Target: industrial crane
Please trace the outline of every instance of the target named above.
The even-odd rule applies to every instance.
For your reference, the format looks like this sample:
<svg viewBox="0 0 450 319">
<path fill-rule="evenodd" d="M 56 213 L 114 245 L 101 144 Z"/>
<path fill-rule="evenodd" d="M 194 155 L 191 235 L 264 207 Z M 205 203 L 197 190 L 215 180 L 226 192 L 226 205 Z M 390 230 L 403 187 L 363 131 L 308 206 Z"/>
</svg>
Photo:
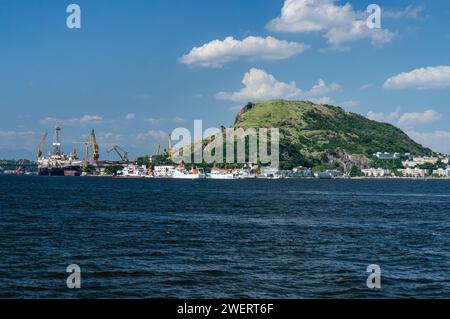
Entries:
<svg viewBox="0 0 450 319">
<path fill-rule="evenodd" d="M 87 167 L 89 163 L 89 142 L 87 141 L 82 141 L 80 142 L 73 142 L 73 144 L 80 144 L 84 145 L 85 149 L 85 155 L 84 162 L 84 166 Z M 75 151 L 74 153 L 76 153 Z"/>
<path fill-rule="evenodd" d="M 109 154 L 113 151 L 115 151 L 120 158 L 121 158 L 122 162 L 128 163 L 128 152 L 124 150 L 120 147 L 118 145 L 114 145 L 107 153 Z"/>
<path fill-rule="evenodd" d="M 99 158 L 99 147 L 96 141 L 96 139 L 94 129 L 92 129 L 90 136 L 90 145 L 92 150 L 93 164 L 96 165 Z"/>
<path fill-rule="evenodd" d="M 43 154 L 43 147 L 47 138 L 48 134 L 46 133 L 44 133 L 41 139 L 38 149 L 38 154 L 37 152 L 38 158 L 41 158 Z"/>
<path fill-rule="evenodd" d="M 173 155 L 172 151 L 173 153 L 172 146 L 172 138 L 171 134 L 169 134 L 168 139 L 168 158 L 171 162 L 172 160 Z"/>
</svg>

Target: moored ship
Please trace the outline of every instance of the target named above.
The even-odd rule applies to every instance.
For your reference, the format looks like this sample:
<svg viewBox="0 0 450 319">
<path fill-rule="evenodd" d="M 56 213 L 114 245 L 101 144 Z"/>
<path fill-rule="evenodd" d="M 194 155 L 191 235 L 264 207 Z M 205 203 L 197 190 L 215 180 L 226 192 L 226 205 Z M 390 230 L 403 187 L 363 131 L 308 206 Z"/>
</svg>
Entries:
<svg viewBox="0 0 450 319">
<path fill-rule="evenodd" d="M 82 162 L 77 160 L 75 152 L 74 154 L 68 155 L 61 151 L 60 133 L 61 129 L 58 123 L 55 127 L 52 146 L 52 153 L 48 156 L 42 156 L 42 146 L 46 138 L 47 134 L 45 134 L 41 142 L 38 152 L 38 176 L 80 176 L 82 169 Z"/>
</svg>

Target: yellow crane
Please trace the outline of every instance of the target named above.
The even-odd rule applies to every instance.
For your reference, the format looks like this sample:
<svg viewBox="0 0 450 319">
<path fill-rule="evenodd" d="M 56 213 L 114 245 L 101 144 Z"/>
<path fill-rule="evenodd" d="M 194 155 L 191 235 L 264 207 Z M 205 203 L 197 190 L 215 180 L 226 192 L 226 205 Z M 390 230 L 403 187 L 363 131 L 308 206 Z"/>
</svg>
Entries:
<svg viewBox="0 0 450 319">
<path fill-rule="evenodd" d="M 82 141 L 80 142 L 73 142 L 73 144 L 80 144 L 84 145 L 85 149 L 85 155 L 84 162 L 84 166 L 87 167 L 89 163 L 89 142 L 87 141 Z"/>
<path fill-rule="evenodd" d="M 38 149 L 38 154 L 37 152 L 38 158 L 41 158 L 43 154 L 43 147 L 48 135 L 47 133 L 44 133 L 41 139 Z"/>
<path fill-rule="evenodd" d="M 99 147 L 96 140 L 94 129 L 92 129 L 90 136 L 90 144 L 92 151 L 93 164 L 96 165 L 99 158 Z"/>
<path fill-rule="evenodd" d="M 169 134 L 168 139 L 168 159 L 171 160 L 172 160 L 172 139 L 171 134 Z"/>
</svg>

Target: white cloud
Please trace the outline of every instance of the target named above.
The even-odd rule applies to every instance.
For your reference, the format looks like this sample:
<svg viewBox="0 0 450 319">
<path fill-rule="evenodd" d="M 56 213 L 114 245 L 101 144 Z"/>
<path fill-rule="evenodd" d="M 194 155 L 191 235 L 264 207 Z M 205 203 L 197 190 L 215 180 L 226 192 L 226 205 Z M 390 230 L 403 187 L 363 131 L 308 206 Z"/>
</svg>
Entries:
<svg viewBox="0 0 450 319">
<path fill-rule="evenodd" d="M 409 5 L 402 10 L 400 10 L 388 9 L 383 11 L 382 17 L 385 18 L 397 19 L 404 18 L 410 18 L 414 19 L 418 18 L 420 13 L 424 10 L 424 6 L 420 5 L 420 6 Z"/>
<path fill-rule="evenodd" d="M 416 112 L 412 113 L 405 113 L 401 115 L 398 121 L 399 126 L 400 125 L 409 125 L 426 124 L 433 123 L 442 119 L 442 114 L 441 114 L 434 110 L 430 109 L 420 113 Z"/>
<path fill-rule="evenodd" d="M 346 101 L 339 103 L 340 106 L 344 108 L 352 108 L 360 105 L 360 101 L 351 100 L 347 100 L 349 101 Z"/>
<path fill-rule="evenodd" d="M 342 5 L 337 4 L 335 0 L 285 0 L 280 16 L 271 21 L 267 26 L 267 29 L 278 32 L 297 32 L 301 33 L 316 32 L 323 32 L 326 39 L 332 47 L 339 48 L 345 43 L 365 39 L 370 39 L 373 46 L 390 42 L 394 36 L 392 32 L 386 29 L 368 29 L 365 18 L 366 13 L 355 11 L 349 3 Z"/>
<path fill-rule="evenodd" d="M 171 119 L 159 118 L 150 118 L 144 119 L 144 121 L 153 125 L 160 125 L 164 123 L 171 122 L 171 123 L 180 124 L 185 122 L 186 120 L 183 118 L 178 116 Z"/>
<path fill-rule="evenodd" d="M 390 123 L 401 126 L 413 126 L 433 123 L 442 119 L 442 114 L 434 110 L 430 109 L 423 112 L 413 112 L 401 113 L 399 106 L 396 110 L 390 113 L 386 114 L 382 112 L 378 113 L 373 112 L 369 112 L 367 116 L 369 119 L 381 122 L 385 122 Z"/>
<path fill-rule="evenodd" d="M 174 117 L 172 120 L 173 123 L 180 124 L 185 122 L 186 120 L 184 118 L 178 117 Z"/>
<path fill-rule="evenodd" d="M 425 89 L 442 88 L 450 87 L 450 66 L 437 66 L 435 67 L 428 67 L 416 69 L 412 71 L 408 72 L 401 73 L 397 75 L 386 80 L 384 84 L 384 89 L 396 89 L 415 88 L 421 90 Z"/>
<path fill-rule="evenodd" d="M 149 131 L 142 133 L 137 134 L 136 138 L 139 140 L 155 139 L 156 140 L 163 140 L 167 139 L 168 133 L 165 132 L 161 130 L 149 130 Z"/>
<path fill-rule="evenodd" d="M 367 116 L 369 119 L 380 122 L 394 123 L 395 122 L 399 119 L 401 115 L 399 106 L 396 110 L 387 114 L 380 112 L 378 113 L 370 111 Z"/>
<path fill-rule="evenodd" d="M 323 97 L 325 95 L 341 90 L 341 88 L 339 84 L 333 83 L 329 85 L 327 85 L 323 79 L 319 79 L 317 84 L 313 86 L 310 90 L 304 93 L 304 95 L 306 99 L 311 98 Z"/>
<path fill-rule="evenodd" d="M 0 137 L 4 138 L 17 137 L 29 137 L 34 135 L 35 133 L 32 131 L 0 131 Z"/>
<path fill-rule="evenodd" d="M 135 114 L 133 113 L 128 113 L 125 117 L 126 120 L 133 120 L 135 118 Z"/>
<path fill-rule="evenodd" d="M 425 146 L 430 148 L 434 151 L 450 154 L 450 132 L 448 131 L 421 132 L 413 131 L 407 131 L 406 133 L 414 140 Z"/>
<path fill-rule="evenodd" d="M 99 116 L 95 115 L 83 115 L 83 116 L 79 118 L 65 119 L 58 119 L 50 117 L 47 117 L 40 120 L 40 123 L 44 125 L 53 124 L 54 124 L 58 122 L 64 125 L 69 126 L 84 126 L 90 124 L 98 124 L 102 122 L 103 118 Z"/>
<path fill-rule="evenodd" d="M 221 92 L 216 95 L 216 98 L 220 100 L 243 101 L 249 101 L 282 98 L 295 98 L 300 96 L 301 90 L 296 87 L 296 83 L 293 81 L 290 83 L 286 83 L 279 81 L 272 75 L 260 69 L 253 68 L 246 72 L 242 81 L 244 88 L 239 91 L 232 93 Z"/>
<path fill-rule="evenodd" d="M 325 36 L 328 40 L 328 43 L 332 45 L 333 47 L 340 48 L 342 44 L 359 40 L 370 39 L 373 46 L 385 44 L 391 42 L 395 35 L 387 29 L 369 29 L 366 24 L 366 22 L 361 20 L 357 20 L 352 22 L 349 26 L 343 26 L 339 28 L 333 28 L 328 31 Z"/>
<path fill-rule="evenodd" d="M 237 60 L 241 58 L 246 58 L 253 61 L 258 60 L 277 60 L 286 59 L 298 54 L 302 53 L 309 47 L 302 43 L 284 41 L 269 36 L 265 38 L 261 37 L 250 36 L 241 41 L 237 40 L 232 37 L 228 37 L 224 40 L 214 40 L 199 47 L 194 47 L 190 52 L 179 59 L 179 63 L 185 64 L 190 66 L 211 67 L 219 68 L 229 62 Z"/>
<path fill-rule="evenodd" d="M 228 100 L 237 102 L 262 100 L 283 98 L 286 99 L 302 99 L 309 100 L 316 103 L 323 104 L 328 104 L 332 102 L 331 98 L 324 95 L 340 90 L 341 88 L 338 84 L 334 83 L 327 85 L 324 80 L 319 79 L 318 83 L 309 90 L 305 92 L 298 88 L 295 81 L 288 83 L 282 82 L 278 80 L 272 75 L 263 70 L 253 68 L 246 72 L 242 81 L 245 87 L 238 91 L 233 93 L 223 92 L 216 94 L 216 98 L 220 100 Z"/>
</svg>

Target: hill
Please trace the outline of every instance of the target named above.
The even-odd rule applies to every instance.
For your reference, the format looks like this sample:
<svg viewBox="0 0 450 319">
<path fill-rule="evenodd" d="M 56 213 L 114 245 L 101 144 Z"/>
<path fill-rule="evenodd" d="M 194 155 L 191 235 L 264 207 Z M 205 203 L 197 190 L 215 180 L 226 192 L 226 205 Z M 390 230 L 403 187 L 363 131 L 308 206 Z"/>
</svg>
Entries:
<svg viewBox="0 0 450 319">
<path fill-rule="evenodd" d="M 258 128 L 263 127 L 280 129 L 280 158 L 282 168 L 289 168 L 300 165 L 309 167 L 322 165 L 339 166 L 347 168 L 352 166 L 367 167 L 369 159 L 375 152 L 387 152 L 410 153 L 418 155 L 431 155 L 432 151 L 415 142 L 401 130 L 395 126 L 370 120 L 358 114 L 346 112 L 342 108 L 330 105 L 321 105 L 310 102 L 298 101 L 272 100 L 247 104 L 238 114 L 233 127 L 238 128 Z"/>
</svg>

